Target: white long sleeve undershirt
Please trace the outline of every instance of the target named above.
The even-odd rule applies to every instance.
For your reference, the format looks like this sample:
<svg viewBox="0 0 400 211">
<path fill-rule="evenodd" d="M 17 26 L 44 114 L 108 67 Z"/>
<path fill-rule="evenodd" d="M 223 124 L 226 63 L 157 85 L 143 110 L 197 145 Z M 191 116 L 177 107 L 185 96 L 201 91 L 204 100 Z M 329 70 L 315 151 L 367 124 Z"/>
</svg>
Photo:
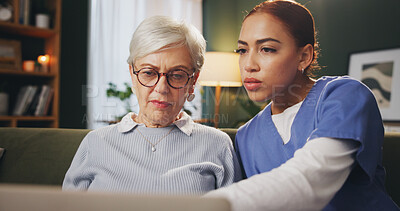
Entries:
<svg viewBox="0 0 400 211">
<path fill-rule="evenodd" d="M 210 192 L 204 196 L 209 197 L 222 197 L 227 198 L 230 202 L 234 211 L 273 210 L 320 210 L 328 204 L 338 190 L 341 188 L 351 171 L 354 160 L 355 153 L 359 146 L 357 142 L 350 140 L 343 140 L 328 138 L 317 138 L 307 142 L 304 147 L 296 151 L 293 157 L 285 163 L 269 172 L 256 175 L 225 188 Z"/>
</svg>

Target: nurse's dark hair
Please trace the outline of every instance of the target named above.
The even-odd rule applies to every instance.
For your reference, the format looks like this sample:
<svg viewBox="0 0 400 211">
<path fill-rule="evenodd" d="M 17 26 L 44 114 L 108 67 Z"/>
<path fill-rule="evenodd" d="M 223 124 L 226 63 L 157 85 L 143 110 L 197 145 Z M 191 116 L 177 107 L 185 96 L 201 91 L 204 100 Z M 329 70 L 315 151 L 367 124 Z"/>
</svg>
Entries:
<svg viewBox="0 0 400 211">
<path fill-rule="evenodd" d="M 305 74 L 312 76 L 314 71 L 320 69 L 317 60 L 319 52 L 319 47 L 318 43 L 316 39 L 316 35 L 314 19 L 312 15 L 308 9 L 302 5 L 294 1 L 290 0 L 269 0 L 259 4 L 250 11 L 246 16 L 244 20 L 248 17 L 254 14 L 261 13 L 266 13 L 272 15 L 283 23 L 286 27 L 291 35 L 295 40 L 298 47 L 303 47 L 308 44 L 311 44 L 313 47 L 313 59 L 311 63 L 305 70 Z"/>
</svg>

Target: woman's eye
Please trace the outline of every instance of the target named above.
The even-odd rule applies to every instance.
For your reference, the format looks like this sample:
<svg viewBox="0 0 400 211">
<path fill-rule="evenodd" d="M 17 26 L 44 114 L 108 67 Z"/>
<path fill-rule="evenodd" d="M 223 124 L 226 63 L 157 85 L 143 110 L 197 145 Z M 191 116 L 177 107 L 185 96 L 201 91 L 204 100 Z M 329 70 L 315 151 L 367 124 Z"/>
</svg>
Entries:
<svg viewBox="0 0 400 211">
<path fill-rule="evenodd" d="M 268 53 L 272 53 L 276 52 L 276 49 L 270 48 L 262 48 L 261 51 L 264 52 Z"/>
<path fill-rule="evenodd" d="M 245 49 L 244 49 L 238 48 L 240 49 L 236 49 L 234 52 L 241 54 L 243 54 L 247 52 Z"/>
<path fill-rule="evenodd" d="M 143 74 L 141 75 L 144 75 L 148 77 L 157 75 L 158 74 L 154 71 L 150 70 L 144 70 L 140 72 Z"/>
<path fill-rule="evenodd" d="M 188 75 L 185 71 L 181 70 L 176 70 L 178 71 L 173 71 L 169 73 L 169 77 L 174 80 L 180 80 L 188 77 Z"/>
<path fill-rule="evenodd" d="M 171 77 L 175 79 L 179 79 L 183 78 L 183 75 L 181 74 L 171 74 Z"/>
</svg>

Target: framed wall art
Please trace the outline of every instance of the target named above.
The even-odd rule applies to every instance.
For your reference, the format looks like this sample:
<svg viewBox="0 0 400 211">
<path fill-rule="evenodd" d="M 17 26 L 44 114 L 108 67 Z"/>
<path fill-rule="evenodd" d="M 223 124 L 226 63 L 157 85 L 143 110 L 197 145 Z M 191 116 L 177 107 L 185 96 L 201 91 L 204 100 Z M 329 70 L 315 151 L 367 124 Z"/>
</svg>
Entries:
<svg viewBox="0 0 400 211">
<path fill-rule="evenodd" d="M 5 70 L 21 70 L 21 43 L 18 41 L 14 40 L 10 40 L 0 39 L 0 69 Z"/>
<path fill-rule="evenodd" d="M 371 89 L 376 99 L 384 121 L 400 121 L 400 48 L 390 49 L 350 54 L 349 73 L 350 76 L 361 81 Z"/>
</svg>

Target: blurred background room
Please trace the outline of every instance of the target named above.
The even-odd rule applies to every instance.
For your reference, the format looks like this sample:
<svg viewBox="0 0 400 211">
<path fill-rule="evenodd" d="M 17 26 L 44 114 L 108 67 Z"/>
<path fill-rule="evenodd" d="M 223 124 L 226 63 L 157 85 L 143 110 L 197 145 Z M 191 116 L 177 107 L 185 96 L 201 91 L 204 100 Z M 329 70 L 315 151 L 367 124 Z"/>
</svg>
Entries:
<svg viewBox="0 0 400 211">
<path fill-rule="evenodd" d="M 115 122 L 128 111 L 139 112 L 135 95 L 130 92 L 131 81 L 126 61 L 129 54 L 129 43 L 134 30 L 144 18 L 155 15 L 166 15 L 192 23 L 202 32 L 207 42 L 206 64 L 199 80 L 194 101 L 185 105 L 184 109 L 198 122 L 220 128 L 237 128 L 250 119 L 265 106 L 267 102 L 256 104 L 249 100 L 238 75 L 237 55 L 232 52 L 236 49 L 242 20 L 246 13 L 262 0 L 62 0 L 0 0 L 0 126 L 13 127 L 96 128 Z M 308 8 L 315 17 L 319 43 L 321 48 L 319 63 L 323 67 L 316 77 L 324 75 L 349 75 L 362 78 L 362 73 L 373 66 L 382 72 L 382 64 L 390 76 L 389 85 L 383 86 L 385 95 L 380 95 L 381 86 L 374 93 L 378 99 L 387 97 L 388 103 L 382 103 L 383 117 L 387 131 L 400 131 L 400 93 L 396 91 L 400 85 L 400 24 L 400 0 L 377 1 L 371 0 L 297 0 Z M 366 54 L 374 57 L 371 61 L 362 61 Z M 352 62 L 363 67 L 357 72 L 357 66 L 352 67 Z M 371 85 L 371 89 L 377 88 Z"/>
</svg>

